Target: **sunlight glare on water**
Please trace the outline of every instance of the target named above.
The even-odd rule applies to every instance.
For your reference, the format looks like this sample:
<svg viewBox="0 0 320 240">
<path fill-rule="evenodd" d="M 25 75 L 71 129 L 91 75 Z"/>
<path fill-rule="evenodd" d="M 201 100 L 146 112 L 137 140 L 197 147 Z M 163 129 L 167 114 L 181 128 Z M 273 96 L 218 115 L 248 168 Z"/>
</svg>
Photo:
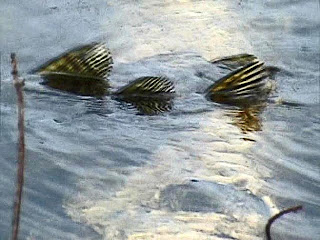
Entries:
<svg viewBox="0 0 320 240">
<path fill-rule="evenodd" d="M 232 239 L 251 240 L 264 238 L 264 227 L 269 217 L 280 209 L 299 204 L 304 206 L 304 211 L 283 217 L 272 228 L 274 239 L 316 240 L 320 233 L 320 189 L 319 140 L 320 136 L 319 107 L 319 35 L 319 17 L 316 13 L 319 8 L 317 1 L 219 1 L 172 0 L 160 1 L 147 0 L 131 1 L 122 0 L 64 1 L 3 1 L 0 13 L 1 89 L 0 194 L 0 239 L 10 237 L 10 223 L 16 166 L 16 100 L 10 77 L 9 52 L 17 51 L 21 76 L 25 78 L 27 162 L 25 191 L 21 227 L 21 239 L 146 239 Z M 165 75 L 175 83 L 177 92 L 171 112 L 150 116 L 138 114 L 136 109 L 120 103 L 108 95 L 101 99 L 78 96 L 52 89 L 40 84 L 41 77 L 28 74 L 30 70 L 70 48 L 96 40 L 105 42 L 113 54 L 114 68 L 109 79 L 112 91 L 141 76 Z M 280 67 L 276 76 L 277 90 L 265 108 L 245 111 L 230 108 L 207 101 L 201 92 L 228 72 L 208 62 L 211 58 L 251 52 L 271 66 Z"/>
</svg>

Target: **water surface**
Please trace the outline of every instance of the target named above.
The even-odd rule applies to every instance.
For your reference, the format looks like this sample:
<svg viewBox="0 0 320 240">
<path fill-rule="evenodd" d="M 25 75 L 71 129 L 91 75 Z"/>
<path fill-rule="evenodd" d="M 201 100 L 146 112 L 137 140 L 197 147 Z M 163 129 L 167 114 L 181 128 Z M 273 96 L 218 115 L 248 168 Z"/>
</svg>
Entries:
<svg viewBox="0 0 320 240">
<path fill-rule="evenodd" d="M 27 162 L 25 190 L 21 223 L 21 239 L 39 239 L 263 239 L 264 226 L 268 218 L 279 209 L 302 203 L 304 209 L 301 213 L 288 215 L 273 226 L 274 239 L 318 239 L 320 220 L 319 107 L 319 3 L 315 1 L 220 1 L 112 1 L 95 0 L 91 1 L 2 1 L 0 11 L 1 88 L 0 209 L 0 239 L 9 238 L 17 154 L 16 99 L 10 76 L 9 52 L 18 53 L 20 74 L 25 78 Z M 176 83 L 177 94 L 170 112 L 149 116 L 139 114 L 137 109 L 127 104 L 122 104 L 108 96 L 102 99 L 83 97 L 57 91 L 43 86 L 40 77 L 28 74 L 31 69 L 70 48 L 93 41 L 104 41 L 112 51 L 115 63 L 110 83 L 115 89 L 138 77 L 148 75 L 166 75 Z M 225 74 L 226 70 L 210 64 L 206 60 L 243 52 L 254 54 L 269 65 L 279 67 L 281 71 L 276 76 L 277 90 L 265 108 L 259 110 L 257 119 L 246 121 L 248 114 L 209 102 L 201 94 L 210 84 Z"/>
</svg>

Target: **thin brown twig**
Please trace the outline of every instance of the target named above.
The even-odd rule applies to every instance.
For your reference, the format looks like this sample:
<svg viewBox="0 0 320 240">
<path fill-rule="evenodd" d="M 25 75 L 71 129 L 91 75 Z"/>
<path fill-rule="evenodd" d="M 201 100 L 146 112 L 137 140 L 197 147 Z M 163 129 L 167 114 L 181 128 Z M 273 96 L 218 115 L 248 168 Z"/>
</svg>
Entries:
<svg viewBox="0 0 320 240">
<path fill-rule="evenodd" d="M 283 210 L 281 211 L 277 214 L 273 216 L 269 219 L 265 229 L 266 233 L 267 240 L 272 240 L 271 235 L 271 226 L 273 222 L 282 216 L 288 213 L 292 212 L 296 212 L 300 210 L 302 210 L 302 205 L 298 205 L 298 206 L 291 207 Z"/>
<path fill-rule="evenodd" d="M 19 227 L 22 197 L 24 180 L 25 156 L 25 147 L 24 124 L 24 100 L 23 91 L 24 81 L 20 80 L 18 76 L 18 72 L 16 55 L 12 52 L 11 57 L 12 72 L 13 80 L 17 95 L 18 115 L 18 129 L 19 133 L 18 142 L 18 166 L 17 173 L 16 192 L 14 202 L 12 228 L 12 240 L 17 240 L 18 238 Z"/>
</svg>

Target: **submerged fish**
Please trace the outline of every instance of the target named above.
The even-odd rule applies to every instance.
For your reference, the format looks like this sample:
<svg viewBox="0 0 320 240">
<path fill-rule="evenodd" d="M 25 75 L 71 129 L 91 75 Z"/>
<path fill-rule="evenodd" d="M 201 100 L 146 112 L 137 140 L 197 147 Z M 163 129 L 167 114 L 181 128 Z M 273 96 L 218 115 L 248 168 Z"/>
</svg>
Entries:
<svg viewBox="0 0 320 240">
<path fill-rule="evenodd" d="M 100 97 L 109 94 L 109 87 L 108 78 L 112 69 L 113 60 L 109 49 L 103 43 L 95 43 L 73 49 L 46 63 L 35 70 L 35 72 L 40 74 L 44 79 L 44 83 L 53 88 L 81 95 L 86 95 Z M 242 54 L 209 61 L 213 64 L 221 64 L 232 71 L 212 84 L 203 93 L 208 100 L 215 102 L 246 108 L 251 107 L 265 101 L 268 97 L 270 90 L 267 79 L 271 73 L 264 65 L 262 61 L 258 60 L 255 56 L 247 54 Z M 171 110 L 172 100 L 176 94 L 175 86 L 171 80 L 165 76 L 144 76 L 139 78 L 111 93 L 114 98 L 122 102 L 129 103 L 138 109 L 141 113 L 148 114 L 154 114 Z"/>
</svg>

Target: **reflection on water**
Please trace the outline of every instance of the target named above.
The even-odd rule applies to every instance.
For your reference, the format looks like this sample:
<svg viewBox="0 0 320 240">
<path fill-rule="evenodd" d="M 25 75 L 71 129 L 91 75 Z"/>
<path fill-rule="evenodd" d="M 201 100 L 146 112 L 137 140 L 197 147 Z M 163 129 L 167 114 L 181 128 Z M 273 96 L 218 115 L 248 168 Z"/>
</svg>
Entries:
<svg viewBox="0 0 320 240">
<path fill-rule="evenodd" d="M 109 83 L 104 79 L 99 78 L 87 77 L 80 75 L 71 75 L 56 73 L 46 74 L 42 75 L 45 81 L 44 80 L 43 84 L 53 88 L 72 93 L 79 95 L 90 96 L 102 97 L 109 94 Z"/>
<path fill-rule="evenodd" d="M 55 90 L 39 84 L 41 78 L 26 75 L 26 118 L 28 157 L 21 236 L 39 239 L 180 239 L 236 239 L 261 240 L 267 218 L 277 209 L 299 204 L 304 205 L 304 211 L 277 222 L 273 229 L 274 239 L 315 240 L 319 234 L 320 211 L 319 194 L 319 111 L 318 70 L 319 40 L 317 35 L 319 18 L 317 1 L 275 1 L 271 4 L 251 1 L 195 1 L 191 0 L 167 1 L 128 1 L 124 0 L 56 1 L 41 3 L 35 0 L 14 2 L 4 0 L 0 9 L 2 26 L 0 37 L 2 54 L 0 172 L 0 238 L 6 239 L 10 233 L 11 204 L 14 186 L 16 133 L 15 96 L 11 83 L 9 62 L 5 62 L 7 52 L 17 51 L 22 73 L 68 49 L 96 38 L 104 39 L 114 54 L 114 69 L 108 80 L 117 89 L 142 76 L 165 76 L 175 81 L 177 92 L 171 111 L 154 116 L 141 116 L 119 108 L 119 102 L 107 95 L 102 99 L 79 96 Z M 263 108 L 232 108 L 215 104 L 206 100 L 201 93 L 235 66 L 219 67 L 206 60 L 245 52 L 253 54 L 272 66 L 280 66 L 281 71 L 277 78 L 279 95 L 287 106 L 270 104 Z M 149 112 L 168 109 L 166 104 L 155 103 L 150 106 L 144 102 Z M 303 107 L 298 104 L 286 104 L 291 102 L 306 103 Z"/>
<path fill-rule="evenodd" d="M 265 106 L 260 105 L 256 105 L 254 106 L 250 106 L 246 108 L 240 109 L 242 108 L 234 109 L 227 109 L 227 111 L 226 115 L 232 117 L 233 124 L 240 128 L 243 133 L 245 133 L 253 131 L 261 131 L 262 129 L 262 124 L 261 120 L 260 115 L 265 107 Z"/>
<path fill-rule="evenodd" d="M 199 129 L 191 132 L 185 131 L 173 134 L 169 134 L 167 143 L 155 149 L 152 155 L 153 161 L 134 171 L 128 178 L 124 186 L 111 195 L 106 192 L 103 186 L 95 186 L 95 193 L 100 196 L 98 200 L 91 198 L 91 189 L 94 184 L 94 179 L 82 179 L 78 186 L 81 190 L 77 196 L 69 199 L 65 205 L 66 210 L 76 221 L 85 221 L 108 239 L 217 239 L 225 237 L 251 240 L 260 238 L 272 204 L 266 195 L 263 202 L 260 196 L 264 183 L 263 179 L 269 176 L 270 172 L 256 167 L 253 159 L 248 158 L 244 153 L 248 151 L 253 143 L 241 140 L 242 135 L 235 126 L 225 124 L 228 118 L 219 112 L 205 114 L 207 120 L 202 121 Z M 193 116 L 198 120 L 203 119 L 203 114 Z M 173 124 L 173 119 L 166 124 Z"/>
<path fill-rule="evenodd" d="M 143 97 L 124 97 L 120 98 L 117 98 L 120 102 L 128 104 L 130 109 L 130 106 L 135 108 L 138 110 L 139 114 L 148 115 L 156 115 L 162 113 L 171 111 L 173 106 L 173 102 L 172 99 L 161 98 Z"/>
</svg>

